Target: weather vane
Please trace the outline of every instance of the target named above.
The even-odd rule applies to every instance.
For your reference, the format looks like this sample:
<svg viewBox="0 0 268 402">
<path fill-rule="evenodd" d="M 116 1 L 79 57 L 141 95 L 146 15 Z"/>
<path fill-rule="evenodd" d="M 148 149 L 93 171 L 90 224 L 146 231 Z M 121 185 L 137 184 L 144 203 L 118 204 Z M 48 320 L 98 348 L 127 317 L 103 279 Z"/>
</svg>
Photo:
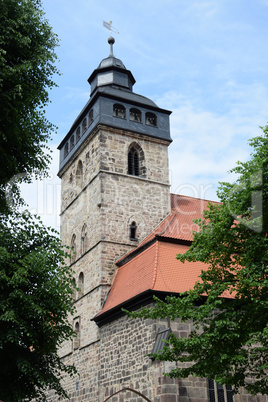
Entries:
<svg viewBox="0 0 268 402">
<path fill-rule="evenodd" d="M 103 21 L 103 26 L 109 30 L 110 30 L 111 34 L 113 32 L 119 34 L 119 31 L 115 28 L 112 26 L 112 21 L 109 22 L 109 23 L 105 21 Z"/>
</svg>

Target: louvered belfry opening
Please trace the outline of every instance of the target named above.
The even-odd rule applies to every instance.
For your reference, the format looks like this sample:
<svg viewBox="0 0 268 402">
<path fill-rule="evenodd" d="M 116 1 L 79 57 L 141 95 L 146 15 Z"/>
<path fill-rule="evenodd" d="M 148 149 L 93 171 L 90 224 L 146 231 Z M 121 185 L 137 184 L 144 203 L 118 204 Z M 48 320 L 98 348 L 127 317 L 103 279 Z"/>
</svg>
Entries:
<svg viewBox="0 0 268 402">
<path fill-rule="evenodd" d="M 129 152 L 128 157 L 128 174 L 132 175 L 139 176 L 139 155 L 137 150 L 133 147 L 132 147 Z"/>
</svg>

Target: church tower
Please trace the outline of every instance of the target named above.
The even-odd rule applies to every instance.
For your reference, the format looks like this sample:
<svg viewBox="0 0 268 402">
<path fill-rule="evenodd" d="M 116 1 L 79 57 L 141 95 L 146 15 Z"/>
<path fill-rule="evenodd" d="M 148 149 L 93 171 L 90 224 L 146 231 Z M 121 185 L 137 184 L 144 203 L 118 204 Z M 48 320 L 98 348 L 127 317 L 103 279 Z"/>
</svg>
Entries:
<svg viewBox="0 0 268 402">
<path fill-rule="evenodd" d="M 132 88 L 135 83 L 133 75 L 113 53 L 114 40 L 111 36 L 108 40 L 110 47 L 110 55 L 101 62 L 88 79 L 91 89 L 90 98 L 59 146 L 60 154 L 60 163 L 59 176 L 62 180 L 61 205 L 61 236 L 63 243 L 72 247 L 70 263 L 73 267 L 76 285 L 80 288 L 75 297 L 77 315 L 73 319 L 73 326 L 78 335 L 72 344 L 66 343 L 61 351 L 61 356 L 66 357 L 69 363 L 77 361 L 79 348 L 84 350 L 98 341 L 98 327 L 91 319 L 98 313 L 109 290 L 114 272 L 114 263 L 119 257 L 136 247 L 139 243 L 170 211 L 170 195 L 168 157 L 168 147 L 171 142 L 169 124 L 169 116 L 171 112 L 160 108 L 151 100 L 133 92 Z"/>
</svg>

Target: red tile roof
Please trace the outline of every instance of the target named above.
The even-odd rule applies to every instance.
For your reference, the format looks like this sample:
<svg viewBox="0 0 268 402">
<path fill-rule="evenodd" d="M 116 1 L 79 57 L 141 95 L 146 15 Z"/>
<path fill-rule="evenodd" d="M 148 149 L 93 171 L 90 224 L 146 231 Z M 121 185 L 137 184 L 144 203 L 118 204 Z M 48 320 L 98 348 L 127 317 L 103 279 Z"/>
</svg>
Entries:
<svg viewBox="0 0 268 402">
<path fill-rule="evenodd" d="M 210 201 L 192 197 L 181 195 L 171 194 L 171 213 L 142 241 L 141 245 L 147 242 L 155 236 L 167 237 L 168 238 L 192 241 L 192 231 L 196 231 L 200 228 L 192 220 L 204 217 L 202 213 L 204 209 L 206 209 Z"/>
<path fill-rule="evenodd" d="M 120 305 L 138 295 L 148 290 L 176 293 L 181 293 L 188 290 L 193 287 L 198 278 L 202 269 L 206 269 L 206 264 L 199 262 L 188 262 L 182 263 L 176 259 L 176 254 L 185 252 L 189 246 L 165 242 L 157 241 L 153 244 L 117 270 L 115 278 L 106 302 L 99 315 Z"/>
<path fill-rule="evenodd" d="M 104 306 L 98 315 L 99 316 L 148 290 L 175 293 L 181 293 L 192 288 L 203 270 L 207 267 L 204 263 L 198 262 L 188 262 L 182 263 L 176 259 L 176 254 L 186 252 L 189 246 L 186 244 L 192 240 L 192 231 L 198 229 L 197 225 L 191 221 L 202 217 L 202 212 L 207 206 L 209 201 L 191 197 L 171 194 L 171 213 L 140 243 L 138 247 L 127 254 L 118 261 L 119 268 L 116 271 L 110 291 Z"/>
</svg>

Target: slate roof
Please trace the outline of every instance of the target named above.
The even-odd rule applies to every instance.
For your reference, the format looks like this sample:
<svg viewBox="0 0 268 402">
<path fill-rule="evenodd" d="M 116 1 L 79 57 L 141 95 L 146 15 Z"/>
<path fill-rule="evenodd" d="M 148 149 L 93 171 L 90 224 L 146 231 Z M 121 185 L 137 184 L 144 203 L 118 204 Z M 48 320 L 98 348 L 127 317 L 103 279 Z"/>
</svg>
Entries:
<svg viewBox="0 0 268 402">
<path fill-rule="evenodd" d="M 137 248 L 131 251 L 117 261 L 118 268 L 115 273 L 110 291 L 106 301 L 102 309 L 97 316 L 99 316 L 122 306 L 129 301 L 149 290 L 156 292 L 162 292 L 179 294 L 193 288 L 202 270 L 206 269 L 207 265 L 201 262 L 188 262 L 182 263 L 175 258 L 177 254 L 186 252 L 192 240 L 192 231 L 198 229 L 197 225 L 193 223 L 193 219 L 202 218 L 202 211 L 207 208 L 209 201 L 186 196 L 171 194 L 171 213 L 141 242 Z"/>
</svg>

